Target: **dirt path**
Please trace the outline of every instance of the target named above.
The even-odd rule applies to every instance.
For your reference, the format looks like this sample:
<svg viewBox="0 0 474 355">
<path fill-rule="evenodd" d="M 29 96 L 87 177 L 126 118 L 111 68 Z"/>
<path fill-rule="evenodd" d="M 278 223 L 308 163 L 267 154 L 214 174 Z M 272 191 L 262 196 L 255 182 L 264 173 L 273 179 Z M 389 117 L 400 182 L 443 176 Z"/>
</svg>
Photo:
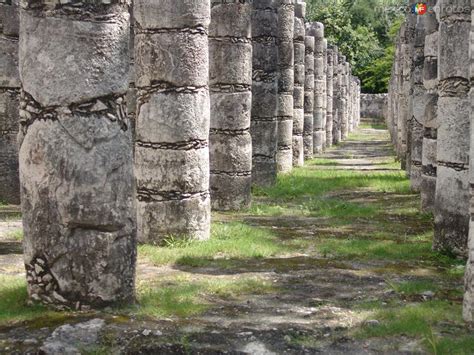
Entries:
<svg viewBox="0 0 474 355">
<path fill-rule="evenodd" d="M 236 290 L 233 294 L 221 296 L 223 291 L 204 292 L 196 294 L 209 306 L 194 314 L 140 317 L 109 309 L 106 313 L 73 313 L 69 318 L 43 324 L 19 323 L 0 329 L 0 352 L 11 353 L 33 352 L 48 342 L 47 338 L 60 324 L 77 324 L 95 318 L 105 319 L 105 324 L 101 327 L 99 339 L 92 344 L 81 337 L 73 345 L 83 353 L 171 354 L 176 353 L 282 354 L 321 353 L 327 354 L 422 353 L 427 351 L 426 339 L 415 334 L 384 334 L 380 336 L 366 336 L 371 328 L 378 329 L 383 321 L 376 313 L 385 307 L 403 307 L 413 304 L 417 305 L 438 297 L 446 290 L 458 290 L 462 287 L 460 278 L 444 277 L 443 265 L 403 257 L 369 257 L 362 251 L 358 254 L 359 243 L 374 235 L 374 245 L 395 241 L 392 247 L 396 250 L 399 239 L 430 232 L 431 221 L 417 212 L 418 196 L 411 194 L 387 193 L 364 187 L 347 190 L 342 189 L 328 192 L 322 197 L 334 204 L 380 208 L 377 218 L 361 217 L 345 223 L 343 217 L 302 213 L 272 215 L 250 213 L 228 214 L 215 214 L 215 220 L 224 223 L 237 221 L 253 226 L 270 230 L 283 242 L 296 243 L 302 247 L 282 252 L 270 257 L 241 259 L 217 258 L 198 267 L 177 263 L 157 267 L 147 258 L 141 256 L 137 273 L 139 285 L 157 282 L 161 285 L 179 286 L 186 282 L 242 281 L 239 287 L 244 288 L 247 280 L 256 280 L 265 287 L 257 292 Z M 311 178 L 311 171 L 393 172 L 399 170 L 394 163 L 387 132 L 383 130 L 362 129 L 343 145 L 329 151 L 317 160 L 320 164 L 309 165 L 305 171 Z M 0 222 L 0 275 L 21 273 L 20 243 L 7 237 L 7 227 Z M 396 291 L 390 285 L 412 281 L 437 282 L 435 293 L 424 289 L 405 293 Z M 290 199 L 283 204 L 286 209 L 292 208 L 301 203 Z M 255 202 L 272 204 L 271 197 L 258 197 Z M 451 331 L 465 331 L 458 323 L 451 323 Z M 460 304 L 459 295 L 448 293 L 453 303 Z M 394 232 L 389 238 L 382 237 L 386 226 Z M 355 242 L 343 249 L 338 240 Z"/>
</svg>

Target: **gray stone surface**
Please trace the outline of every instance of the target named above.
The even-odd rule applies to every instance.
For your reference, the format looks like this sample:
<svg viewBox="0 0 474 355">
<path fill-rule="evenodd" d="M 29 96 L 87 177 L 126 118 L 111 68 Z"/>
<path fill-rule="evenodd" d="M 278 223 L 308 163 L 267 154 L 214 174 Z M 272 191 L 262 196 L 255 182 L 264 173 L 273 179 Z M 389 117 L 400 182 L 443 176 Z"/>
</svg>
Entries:
<svg viewBox="0 0 474 355">
<path fill-rule="evenodd" d="M 252 183 L 258 186 L 268 186 L 274 184 L 276 180 L 277 125 L 278 93 L 278 55 L 277 38 L 278 16 L 277 11 L 278 5 L 277 0 L 253 1 L 252 26 L 253 65 L 252 100 L 251 125 L 250 131 L 252 138 Z"/>
<path fill-rule="evenodd" d="M 440 0 L 440 4 L 439 51 L 438 67 L 439 85 L 438 111 L 439 127 L 437 133 L 437 177 L 434 214 L 435 218 L 435 236 L 433 246 L 435 250 L 446 251 L 465 256 L 467 255 L 467 248 L 469 217 L 469 180 L 468 175 L 470 136 L 470 114 L 471 110 L 469 96 L 469 39 L 471 16 L 470 9 L 465 0 Z M 448 4 L 452 11 L 448 10 Z"/>
<path fill-rule="evenodd" d="M 305 57 L 305 70 L 306 74 L 304 91 L 304 130 L 303 134 L 304 144 L 304 155 L 305 159 L 311 159 L 313 156 L 313 143 L 314 121 L 314 63 L 315 65 L 314 56 L 314 36 L 306 36 L 305 39 L 306 52 Z"/>
<path fill-rule="evenodd" d="M 250 121 L 252 102 L 252 58 L 251 25 L 252 6 L 250 2 L 218 0 L 211 0 L 211 22 L 209 32 L 211 120 L 210 129 L 210 181 L 211 203 L 214 210 L 237 210 L 249 207 L 251 199 L 252 140 L 250 134 Z"/>
<path fill-rule="evenodd" d="M 340 81 L 341 77 L 340 73 L 339 56 L 339 49 L 335 46 L 333 50 L 333 144 L 337 144 L 341 142 L 341 98 Z"/>
<path fill-rule="evenodd" d="M 139 241 L 145 243 L 160 243 L 169 236 L 203 240 L 210 237 L 209 150 L 210 108 L 209 86 L 209 52 L 208 29 L 210 18 L 210 0 L 203 0 L 188 2 L 137 0 L 134 4 L 136 28 L 135 52 L 137 99 L 137 115 L 135 160 L 138 206 L 137 220 Z M 214 66 L 211 75 L 214 85 L 217 78 L 232 83 L 249 69 L 246 63 L 225 72 L 222 67 Z M 251 49 L 236 45 L 226 49 L 233 52 L 223 53 L 213 46 L 215 56 L 233 54 L 247 56 Z M 227 24 L 213 29 L 215 34 L 226 32 Z M 155 16 L 159 12 L 167 16 Z"/>
<path fill-rule="evenodd" d="M 294 36 L 295 0 L 277 0 L 279 4 L 278 7 L 278 27 L 277 31 L 278 37 L 278 126 L 277 130 L 278 140 L 278 148 L 276 157 L 277 165 L 277 171 L 285 173 L 290 172 L 293 166 L 293 154 L 292 150 L 293 140 L 293 120 L 294 102 L 293 98 L 294 86 Z"/>
<path fill-rule="evenodd" d="M 387 119 L 386 112 L 388 104 L 388 94 L 362 94 L 361 98 L 360 109 L 362 118 L 368 118 Z"/>
<path fill-rule="evenodd" d="M 315 22 L 308 24 L 308 34 L 315 37 L 314 66 L 314 104 L 313 115 L 314 119 L 313 136 L 313 153 L 318 154 L 322 153 L 324 147 L 325 135 L 325 124 L 324 120 L 326 95 L 325 90 L 326 83 L 325 68 L 325 60 L 324 53 L 325 49 L 324 32 L 324 25 L 319 22 Z"/>
<path fill-rule="evenodd" d="M 43 7 L 38 8 L 38 1 L 23 1 L 21 9 L 19 56 L 19 69 L 22 80 L 20 149 L 19 153 L 24 233 L 24 255 L 30 299 L 61 308 L 86 309 L 91 306 L 99 307 L 118 302 L 131 302 L 134 298 L 134 287 L 136 248 L 136 233 L 133 191 L 132 137 L 125 99 L 128 87 L 129 53 L 129 20 L 128 5 L 124 3 L 104 4 L 61 5 L 42 2 Z"/>
<path fill-rule="evenodd" d="M 18 151 L 16 139 L 19 127 L 19 94 L 20 82 L 18 72 L 18 32 L 19 28 L 18 1 L 9 2 L 0 2 L 0 202 L 15 204 L 20 204 L 20 189 L 18 163 Z"/>
<path fill-rule="evenodd" d="M 474 322 L 474 211 L 473 207 L 474 199 L 474 191 L 471 190 L 474 183 L 474 136 L 472 128 L 474 125 L 474 110 L 470 109 L 470 116 L 471 127 L 470 140 L 470 161 L 469 180 L 471 188 L 470 191 L 470 221 L 468 247 L 468 260 L 465 275 L 465 288 L 463 308 L 463 316 L 466 322 Z M 474 101 L 474 22 L 471 22 L 470 36 L 469 59 L 470 61 L 469 66 L 470 90 L 469 95 L 471 106 Z M 474 1 L 471 1 L 471 19 L 474 18 Z"/>
<path fill-rule="evenodd" d="M 425 20 L 425 39 L 424 52 L 423 75 L 423 83 L 425 95 L 423 101 L 425 108 L 423 115 L 423 132 L 422 155 L 422 171 L 420 188 L 421 192 L 421 205 L 423 210 L 428 212 L 433 211 L 435 200 L 435 196 L 437 172 L 437 159 L 436 155 L 437 147 L 437 131 L 439 126 L 437 116 L 438 92 L 437 88 L 438 84 L 438 40 L 439 34 L 438 30 L 439 24 L 436 14 L 428 14 Z M 426 3 L 430 6 L 435 6 L 438 0 L 431 0 Z"/>
<path fill-rule="evenodd" d="M 305 18 L 306 4 L 300 1 L 295 4 L 294 40 L 294 90 L 293 97 L 294 101 L 293 122 L 293 166 L 304 166 L 304 161 L 303 135 L 304 125 L 304 114 L 305 80 L 305 26 L 304 22 Z"/>
<path fill-rule="evenodd" d="M 334 46 L 329 45 L 327 49 L 326 67 L 327 65 L 326 75 L 327 101 L 326 108 L 326 147 L 331 147 L 333 143 L 333 112 L 334 108 L 333 104 L 334 94 L 333 95 L 334 87 L 334 83 L 333 79 L 334 75 Z"/>
</svg>

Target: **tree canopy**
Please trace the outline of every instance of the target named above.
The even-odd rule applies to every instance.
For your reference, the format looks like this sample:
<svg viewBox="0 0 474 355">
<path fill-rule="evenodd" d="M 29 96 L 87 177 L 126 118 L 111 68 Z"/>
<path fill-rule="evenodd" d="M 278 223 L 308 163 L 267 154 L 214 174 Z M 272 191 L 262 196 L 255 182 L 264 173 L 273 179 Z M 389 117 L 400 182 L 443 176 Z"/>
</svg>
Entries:
<svg viewBox="0 0 474 355">
<path fill-rule="evenodd" d="M 406 0 L 307 0 L 309 20 L 322 22 L 325 26 L 325 35 L 329 42 L 338 46 L 341 51 L 352 65 L 354 74 L 362 80 L 362 91 L 369 93 L 375 93 L 386 92 L 394 56 L 394 39 L 403 19 Z"/>
</svg>

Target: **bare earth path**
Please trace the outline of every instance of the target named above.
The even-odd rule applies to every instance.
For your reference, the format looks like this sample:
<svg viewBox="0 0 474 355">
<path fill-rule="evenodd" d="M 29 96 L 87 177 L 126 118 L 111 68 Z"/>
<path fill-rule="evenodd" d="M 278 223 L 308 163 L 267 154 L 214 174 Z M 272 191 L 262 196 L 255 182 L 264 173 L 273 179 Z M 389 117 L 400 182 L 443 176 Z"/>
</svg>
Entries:
<svg viewBox="0 0 474 355">
<path fill-rule="evenodd" d="M 238 223 L 270 233 L 276 252 L 262 257 L 234 257 L 219 253 L 210 258 L 192 254 L 169 263 L 158 262 L 141 248 L 137 273 L 140 305 L 131 309 L 110 309 L 103 313 L 73 312 L 63 316 L 45 311 L 23 321 L 0 320 L 0 353 L 34 353 L 41 348 L 47 353 L 140 354 L 196 353 L 209 354 L 284 354 L 319 353 L 329 354 L 428 353 L 468 335 L 469 331 L 459 319 L 462 285 L 462 262 L 432 254 L 430 250 L 432 227 L 431 217 L 421 214 L 418 209 L 419 196 L 406 191 L 408 184 L 394 159 L 386 131 L 367 128 L 357 131 L 346 143 L 329 151 L 303 168 L 281 179 L 279 188 L 256 192 L 253 209 L 240 213 L 214 214 L 215 226 Z M 8 222 L 0 222 L 0 276 L 22 275 L 21 244 L 11 233 L 19 227 L 18 220 L 9 218 Z M 188 249 L 178 245 L 165 251 L 173 253 Z M 407 326 L 415 323 L 419 325 L 415 330 Z M 149 296 L 142 289 L 155 291 Z M 72 326 L 56 330 L 65 323 Z"/>
</svg>

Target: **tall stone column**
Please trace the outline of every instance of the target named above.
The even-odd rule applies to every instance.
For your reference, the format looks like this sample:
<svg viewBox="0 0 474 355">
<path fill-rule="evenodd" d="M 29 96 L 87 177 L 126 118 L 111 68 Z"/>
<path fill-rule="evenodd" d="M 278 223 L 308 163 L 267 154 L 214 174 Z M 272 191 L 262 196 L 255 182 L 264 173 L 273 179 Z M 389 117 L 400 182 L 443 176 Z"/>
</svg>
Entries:
<svg viewBox="0 0 474 355">
<path fill-rule="evenodd" d="M 352 128 L 351 129 L 352 123 L 352 119 L 351 92 L 351 68 L 349 63 L 345 62 L 346 84 L 346 112 L 347 117 L 346 136 L 351 132 Z"/>
<path fill-rule="evenodd" d="M 334 85 L 333 78 L 334 74 L 333 57 L 334 55 L 333 46 L 329 45 L 327 51 L 327 77 L 326 75 L 327 83 L 327 100 L 326 123 L 326 146 L 331 147 L 333 143 L 333 108 L 334 110 L 333 103 L 333 97 Z"/>
<path fill-rule="evenodd" d="M 276 163 L 277 141 L 278 79 L 278 54 L 277 39 L 278 17 L 277 11 L 278 7 L 278 0 L 253 1 L 252 25 L 253 67 L 252 100 L 251 122 L 252 150 L 252 183 L 258 186 L 269 186 L 275 183 L 277 174 Z"/>
<path fill-rule="evenodd" d="M 327 115 L 327 56 L 328 42 L 326 38 L 323 38 L 323 61 L 322 65 L 323 65 L 322 88 L 322 96 L 323 100 L 322 107 L 322 129 L 321 127 L 322 135 L 321 139 L 322 141 L 322 150 L 324 151 L 326 148 L 326 137 Z"/>
<path fill-rule="evenodd" d="M 20 204 L 20 184 L 19 180 L 17 136 L 19 127 L 19 104 L 20 82 L 18 71 L 18 43 L 19 19 L 18 0 L 10 2 L 0 2 L 0 202 L 4 202 L 14 204 Z"/>
<path fill-rule="evenodd" d="M 252 140 L 250 133 L 250 121 L 252 101 L 252 61 L 251 20 L 252 6 L 250 2 L 218 0 L 212 0 L 209 46 L 210 56 L 210 87 L 211 109 L 210 142 L 210 186 L 212 207 L 217 210 L 238 210 L 249 206 L 251 198 Z"/>
<path fill-rule="evenodd" d="M 333 144 L 339 144 L 341 141 L 341 118 L 342 114 L 341 109 L 341 72 L 339 62 L 339 54 L 338 47 L 335 46 L 333 52 Z"/>
<path fill-rule="evenodd" d="M 423 83 L 424 50 L 425 36 L 425 25 L 426 19 L 432 14 L 427 14 L 422 16 L 417 16 L 417 20 L 415 30 L 413 55 L 412 78 L 411 110 L 412 114 L 410 131 L 411 141 L 411 159 L 410 178 L 412 191 L 420 191 L 421 186 L 423 139 L 423 131 L 424 113 L 427 105 L 424 101 L 427 97 Z"/>
<path fill-rule="evenodd" d="M 24 235 L 24 255 L 30 299 L 63 308 L 101 307 L 118 302 L 133 301 L 136 252 L 132 142 L 130 122 L 127 116 L 125 97 L 128 89 L 129 69 L 129 19 L 128 4 L 124 2 L 58 4 L 44 1 L 26 0 L 21 3 L 20 20 L 19 67 L 22 83 L 20 149 L 19 155 Z"/>
<path fill-rule="evenodd" d="M 135 57 L 136 67 L 136 84 L 138 91 L 135 159 L 138 205 L 138 236 L 141 243 L 160 243 L 166 236 L 185 237 L 196 239 L 207 239 L 210 233 L 209 160 L 209 147 L 208 143 L 210 118 L 208 25 L 210 21 L 210 0 L 199 0 L 183 3 L 170 0 L 135 0 L 134 9 L 136 25 Z M 162 12 L 167 16 L 156 16 Z"/>
<path fill-rule="evenodd" d="M 339 82 L 340 80 L 340 106 L 339 111 L 341 112 L 340 125 L 341 136 L 341 140 L 345 140 L 347 138 L 348 130 L 348 123 L 347 100 L 347 74 L 346 59 L 345 55 L 340 54 L 339 57 L 340 77 Z"/>
<path fill-rule="evenodd" d="M 294 40 L 294 101 L 293 134 L 293 166 L 304 166 L 304 148 L 303 141 L 304 119 L 304 102 L 305 80 L 305 23 L 304 25 L 306 4 L 301 1 L 295 4 Z"/>
<path fill-rule="evenodd" d="M 469 39 L 471 15 L 469 7 L 464 0 L 440 0 L 439 55 L 438 69 L 439 81 L 439 90 L 438 109 L 439 127 L 437 137 L 437 180 L 434 215 L 435 219 L 435 228 L 434 249 L 440 251 L 447 251 L 462 255 L 467 255 L 467 241 L 469 221 L 469 181 L 468 172 L 470 137 L 469 133 L 471 104 L 469 100 Z"/>
<path fill-rule="evenodd" d="M 314 56 L 314 48 L 315 40 L 314 36 L 306 36 L 305 39 L 305 83 L 304 106 L 304 131 L 303 135 L 304 139 L 304 155 L 305 159 L 312 159 L 313 155 L 313 142 L 314 120 L 314 86 L 315 82 L 314 77 L 314 68 L 315 63 Z"/>
<path fill-rule="evenodd" d="M 437 131 L 439 126 L 437 117 L 438 111 L 438 49 L 439 25 L 436 13 L 432 12 L 425 15 L 425 35 L 424 52 L 423 75 L 423 83 L 425 96 L 422 101 L 425 105 L 423 116 L 423 132 L 422 155 L 422 172 L 420 188 L 421 192 L 421 202 L 422 210 L 429 212 L 433 211 L 435 203 L 435 195 L 437 175 Z M 436 5 L 437 0 L 431 0 L 426 3 L 431 9 Z"/>
<path fill-rule="evenodd" d="M 468 248 L 468 260 L 465 273 L 465 288 L 463 310 L 463 316 L 466 322 L 474 322 L 474 188 L 474 111 L 472 105 L 474 101 L 474 22 L 472 22 L 470 32 L 470 45 L 469 49 L 470 71 L 470 89 L 469 96 L 471 105 L 470 116 L 471 129 L 470 136 L 470 168 L 469 172 L 470 194 L 470 222 Z M 474 2 L 471 1 L 471 19 L 474 18 Z"/>
<path fill-rule="evenodd" d="M 293 134 L 293 108 L 294 104 L 293 100 L 294 82 L 294 45 L 293 41 L 294 35 L 294 30 L 295 0 L 279 0 L 278 15 L 278 63 L 279 67 L 278 88 L 278 140 L 277 163 L 277 171 L 285 173 L 291 171 L 293 166 L 293 154 L 292 150 Z"/>
<path fill-rule="evenodd" d="M 323 129 L 324 119 L 323 115 L 324 109 L 325 94 L 324 92 L 325 80 L 326 80 L 324 71 L 325 67 L 324 60 L 324 25 L 318 22 L 314 22 L 309 25 L 309 35 L 314 36 L 315 40 L 314 61 L 314 69 L 314 118 L 313 143 L 313 154 L 320 154 L 323 150 L 323 146 L 324 142 L 323 137 L 325 134 Z"/>
</svg>

